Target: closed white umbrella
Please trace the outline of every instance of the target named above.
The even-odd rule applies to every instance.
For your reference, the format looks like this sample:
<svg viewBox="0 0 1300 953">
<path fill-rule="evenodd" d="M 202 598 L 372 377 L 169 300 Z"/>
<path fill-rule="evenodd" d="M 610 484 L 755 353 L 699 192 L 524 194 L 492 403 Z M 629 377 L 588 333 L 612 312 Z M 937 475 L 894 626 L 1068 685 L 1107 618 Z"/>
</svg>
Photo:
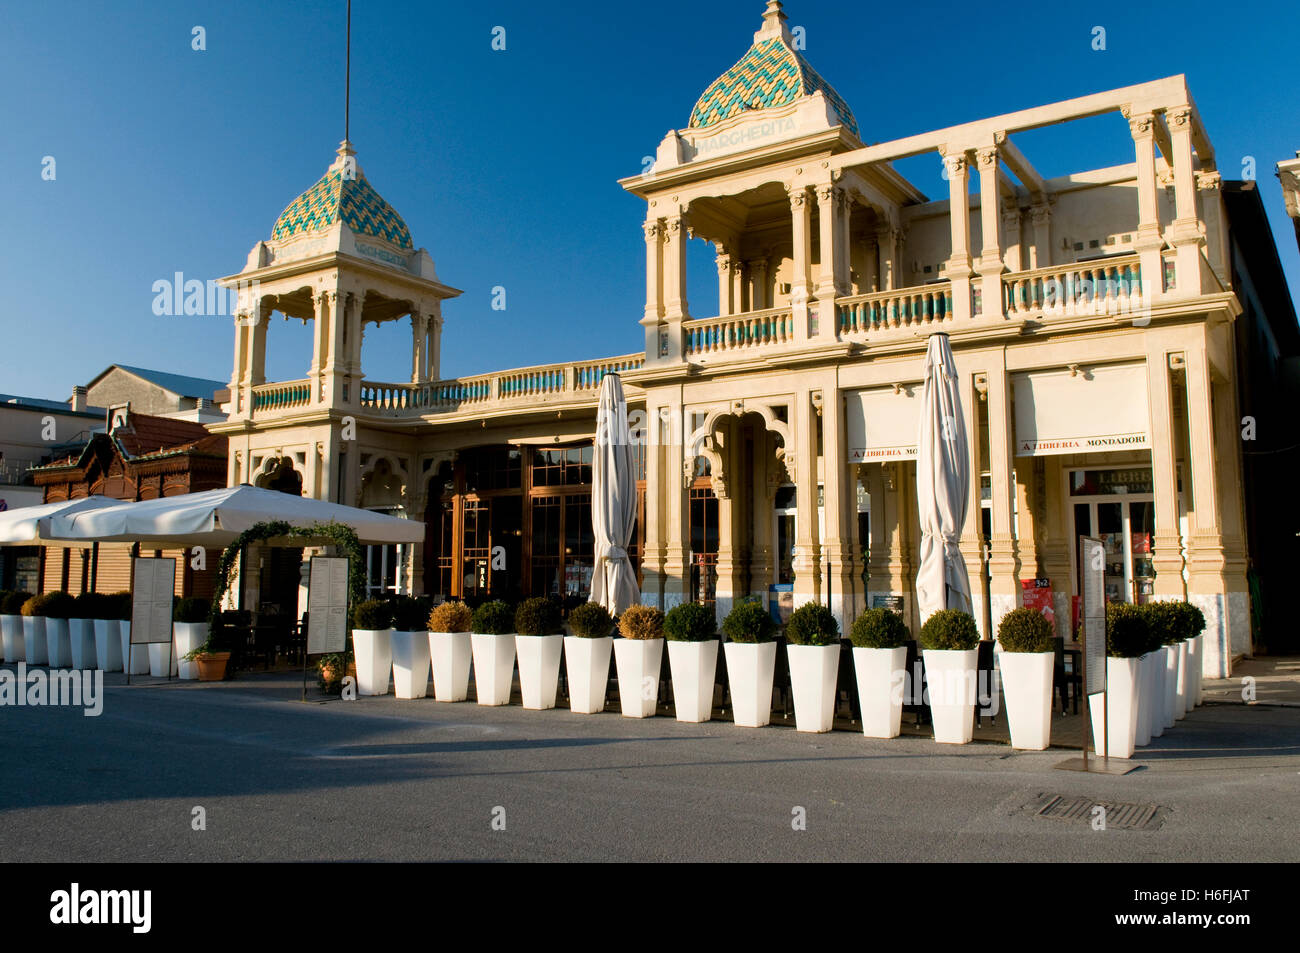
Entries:
<svg viewBox="0 0 1300 953">
<path fill-rule="evenodd" d="M 958 387 L 958 377 L 947 335 L 940 333 L 929 336 L 918 436 L 917 493 L 921 533 L 920 566 L 916 583 L 919 616 L 923 620 L 936 611 L 947 609 L 972 610 L 966 566 L 958 544 L 969 506 L 970 468 L 967 434 Z"/>
<path fill-rule="evenodd" d="M 0 545 L 32 545 L 48 541 L 51 533 L 51 524 L 56 517 L 117 506 L 122 502 L 106 496 L 91 496 L 81 498 L 24 507 L 0 512 Z"/>
<path fill-rule="evenodd" d="M 54 517 L 49 531 L 55 538 L 152 543 L 161 546 L 207 545 L 224 547 L 255 524 L 278 519 L 300 528 L 333 521 L 351 527 L 363 544 L 420 543 L 424 537 L 424 524 L 371 511 L 247 485 L 160 498 Z"/>
<path fill-rule="evenodd" d="M 595 557 L 590 598 L 616 615 L 640 601 L 640 594 L 633 568 L 627 552 L 636 515 L 636 483 L 627 409 L 620 378 L 615 374 L 608 374 L 602 379 L 599 397 L 593 466 L 592 517 Z"/>
</svg>

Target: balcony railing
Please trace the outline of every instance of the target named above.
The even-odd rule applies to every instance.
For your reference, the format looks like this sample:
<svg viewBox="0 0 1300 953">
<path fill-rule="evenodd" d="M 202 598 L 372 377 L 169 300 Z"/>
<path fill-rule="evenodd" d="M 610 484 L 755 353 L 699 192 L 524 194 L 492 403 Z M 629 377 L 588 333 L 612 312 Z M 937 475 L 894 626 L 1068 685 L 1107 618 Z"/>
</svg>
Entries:
<svg viewBox="0 0 1300 953">
<path fill-rule="evenodd" d="M 1138 255 L 1131 255 L 1084 263 L 1077 263 L 1008 274 L 1003 277 L 1003 308 L 1007 318 L 1040 317 L 1052 318 L 1081 315 L 1120 314 L 1138 311 L 1149 305 L 1152 294 L 1144 285 Z"/>
<path fill-rule="evenodd" d="M 309 405 L 311 397 L 311 385 L 309 380 L 299 380 L 256 385 L 252 390 L 251 410 L 255 411 L 277 411 Z"/>
<path fill-rule="evenodd" d="M 836 303 L 838 330 L 841 336 L 856 336 L 893 328 L 931 326 L 951 320 L 953 311 L 951 284 L 945 281 L 923 286 L 876 292 L 839 299 Z"/>
<path fill-rule="evenodd" d="M 734 352 L 751 350 L 770 345 L 779 345 L 794 340 L 795 330 L 792 309 L 785 307 L 721 317 L 692 320 L 682 324 L 685 354 L 698 360 L 706 360 Z"/>
</svg>

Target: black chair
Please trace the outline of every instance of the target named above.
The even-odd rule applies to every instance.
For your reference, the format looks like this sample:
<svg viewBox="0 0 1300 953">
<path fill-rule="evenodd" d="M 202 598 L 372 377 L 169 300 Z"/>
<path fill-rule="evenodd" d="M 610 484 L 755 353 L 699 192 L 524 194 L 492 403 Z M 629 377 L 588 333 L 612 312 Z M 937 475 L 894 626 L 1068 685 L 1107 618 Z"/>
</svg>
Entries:
<svg viewBox="0 0 1300 953">
<path fill-rule="evenodd" d="M 1063 715 L 1069 714 L 1071 695 L 1073 695 L 1073 714 L 1079 714 L 1079 698 L 1082 691 L 1082 675 L 1079 671 L 1067 672 L 1065 666 L 1064 637 L 1057 636 L 1053 639 L 1054 649 L 1053 687 L 1060 699 Z"/>
<path fill-rule="evenodd" d="M 724 644 L 720 641 L 718 648 L 718 656 L 714 680 L 715 698 L 718 698 L 720 688 L 720 713 L 725 714 L 730 710 L 731 706 L 729 683 L 729 675 L 727 669 Z"/>
<path fill-rule="evenodd" d="M 861 722 L 860 700 L 857 689 L 851 641 L 846 638 L 840 640 L 841 650 L 837 680 L 836 712 L 838 713 L 842 695 L 847 702 L 849 714 L 851 722 L 856 724 Z"/>
<path fill-rule="evenodd" d="M 788 719 L 792 705 L 792 683 L 787 654 L 787 643 L 784 635 L 780 635 L 775 640 L 778 645 L 775 662 L 774 677 L 774 683 L 779 694 L 784 717 Z"/>
<path fill-rule="evenodd" d="M 926 701 L 924 660 L 919 651 L 916 640 L 908 640 L 906 644 L 907 652 L 905 664 L 906 676 L 903 711 L 913 713 L 914 723 L 917 727 L 931 722 L 930 709 Z"/>
<path fill-rule="evenodd" d="M 1000 704 L 999 699 L 992 694 L 995 689 L 994 671 L 995 645 L 994 640 L 981 640 L 978 645 L 977 666 L 977 702 L 975 710 L 975 725 L 979 728 L 982 717 L 989 717 L 991 724 L 996 724 L 996 713 Z M 987 707 L 981 705 L 978 692 L 989 691 Z"/>
</svg>

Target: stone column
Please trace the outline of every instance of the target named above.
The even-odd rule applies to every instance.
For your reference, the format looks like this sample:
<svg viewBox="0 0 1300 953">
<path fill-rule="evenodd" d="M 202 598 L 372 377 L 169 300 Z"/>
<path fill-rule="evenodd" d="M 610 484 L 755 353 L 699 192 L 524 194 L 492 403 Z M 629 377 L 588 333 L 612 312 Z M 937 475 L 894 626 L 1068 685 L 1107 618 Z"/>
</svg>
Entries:
<svg viewBox="0 0 1300 953">
<path fill-rule="evenodd" d="M 1192 108 L 1188 105 L 1181 105 L 1166 110 L 1171 140 L 1175 198 L 1175 217 L 1170 230 L 1170 240 L 1175 252 L 1175 294 L 1180 297 L 1195 296 L 1201 294 L 1201 249 L 1204 239 L 1200 232 L 1196 200 L 1197 192 L 1193 163 L 1192 130 Z"/>
<path fill-rule="evenodd" d="M 1005 262 L 1008 271 L 1017 272 L 1024 269 L 1024 250 L 1021 234 L 1021 212 L 1016 200 L 1010 199 L 1002 204 L 1002 232 L 1005 250 Z"/>
<path fill-rule="evenodd" d="M 735 314 L 739 310 L 738 303 L 732 299 L 733 279 L 733 257 L 723 244 L 715 243 L 716 252 L 715 257 L 718 279 L 718 316 L 723 317 Z"/>
<path fill-rule="evenodd" d="M 827 566 L 827 602 L 845 635 L 859 611 L 858 602 L 861 586 L 857 579 L 857 560 L 855 556 L 855 541 L 857 533 L 856 481 L 847 459 L 847 439 L 845 427 L 844 398 L 839 391 L 833 372 L 823 384 L 822 416 L 823 434 L 822 476 L 824 503 L 825 539 L 822 544 Z"/>
<path fill-rule="evenodd" d="M 793 562 L 795 607 L 820 599 L 822 591 L 818 571 L 820 563 L 820 547 L 818 537 L 817 479 L 818 475 L 817 454 L 818 415 L 814 405 L 814 393 L 807 390 L 796 391 L 794 419 L 795 445 L 794 449 L 796 494 L 796 542 Z"/>
<path fill-rule="evenodd" d="M 363 312 L 363 294 L 348 293 L 345 305 L 345 320 L 348 338 L 345 354 L 347 368 L 346 403 L 354 406 L 359 402 L 360 396 L 359 392 L 364 373 L 362 365 L 364 331 Z"/>
<path fill-rule="evenodd" d="M 245 371 L 245 359 L 248 352 L 249 314 L 245 311 L 239 311 L 234 318 L 234 351 L 232 375 L 230 381 L 231 400 L 233 405 L 232 409 L 235 414 L 252 413 L 247 396 L 243 391 L 243 386 Z"/>
<path fill-rule="evenodd" d="M 809 336 L 809 301 L 811 242 L 811 210 L 806 189 L 802 186 L 791 187 L 788 193 L 792 219 L 793 253 L 793 273 L 791 285 L 791 303 L 796 340 L 805 341 Z"/>
<path fill-rule="evenodd" d="M 426 357 L 427 356 L 425 379 L 431 381 L 436 381 L 440 379 L 440 352 L 443 321 L 440 302 L 435 302 L 429 316 Z"/>
<path fill-rule="evenodd" d="M 818 301 L 828 301 L 832 304 L 838 288 L 842 285 L 841 236 L 840 212 L 841 208 L 842 190 L 830 184 L 816 186 L 819 233 L 819 262 L 815 294 Z"/>
<path fill-rule="evenodd" d="M 979 149 L 977 154 L 979 176 L 982 248 L 978 266 L 980 276 L 982 313 L 990 317 L 1003 315 L 1002 296 L 1002 274 L 1005 269 L 1003 258 L 1002 220 L 998 187 L 999 153 L 997 145 Z"/>
<path fill-rule="evenodd" d="M 343 395 L 349 361 L 346 356 L 347 326 L 347 294 L 338 290 L 331 290 L 319 295 L 320 314 L 328 327 L 329 345 L 324 367 L 320 401 L 329 406 L 341 406 L 345 403 Z"/>
<path fill-rule="evenodd" d="M 1169 367 L 1170 353 L 1167 348 L 1172 344 L 1161 331 L 1148 331 L 1146 336 L 1149 343 L 1146 359 L 1155 520 L 1152 561 L 1155 574 L 1154 597 L 1158 599 L 1182 600 L 1185 595 L 1181 533 L 1178 517 L 1176 440 L 1175 435 L 1175 412 Z"/>
<path fill-rule="evenodd" d="M 428 316 L 421 313 L 417 310 L 413 310 L 410 315 L 412 330 L 412 365 L 411 380 L 413 384 L 425 383 L 426 353 L 428 326 Z"/>
<path fill-rule="evenodd" d="M 266 337 L 269 313 L 259 298 L 251 306 L 248 313 L 249 328 L 246 340 L 247 347 L 244 371 L 244 380 L 246 387 L 254 387 L 265 382 L 265 357 Z"/>
<path fill-rule="evenodd" d="M 944 159 L 949 181 L 951 249 L 947 270 L 953 293 L 953 316 L 955 320 L 969 319 L 973 313 L 971 290 L 972 263 L 969 248 L 969 200 L 967 183 L 968 161 L 966 154 L 962 152 L 946 155 Z"/>
<path fill-rule="evenodd" d="M 661 359 L 660 326 L 663 315 L 663 265 L 662 226 L 658 220 L 644 222 L 643 229 L 646 248 L 646 302 L 641 323 L 644 329 L 645 337 L 646 360 L 652 364 Z"/>
<path fill-rule="evenodd" d="M 898 234 L 897 229 L 888 222 L 878 227 L 876 234 L 877 238 L 876 243 L 878 259 L 877 273 L 878 277 L 878 290 L 882 291 L 893 290 L 899 287 L 899 278 L 895 267 L 897 238 Z"/>
<path fill-rule="evenodd" d="M 661 504 L 665 482 L 672 482 L 676 477 L 675 468 L 664 468 L 665 442 L 665 422 L 662 414 L 663 408 L 647 401 L 645 433 L 647 442 L 646 451 L 646 472 L 645 521 L 642 527 L 642 604 L 660 606 L 662 601 L 664 548 L 662 531 L 664 514 Z"/>
<path fill-rule="evenodd" d="M 767 289 L 767 282 L 768 262 L 766 258 L 760 257 L 749 262 L 748 267 L 750 275 L 750 311 L 760 311 L 769 309 L 772 305 Z"/>
<path fill-rule="evenodd" d="M 1163 241 L 1161 235 L 1156 182 L 1154 148 L 1154 130 L 1155 118 L 1151 112 L 1131 113 L 1126 112 L 1136 153 L 1138 200 L 1138 228 L 1134 243 L 1139 259 L 1144 299 L 1163 295 L 1163 264 L 1161 256 Z"/>
<path fill-rule="evenodd" d="M 690 319 L 687 297 L 686 282 L 688 226 L 684 212 L 680 210 L 666 218 L 663 242 L 665 286 L 664 319 L 668 326 L 668 353 L 665 360 L 679 363 L 684 357 L 684 341 L 681 324 Z"/>
<path fill-rule="evenodd" d="M 744 264 L 737 253 L 732 254 L 730 263 L 731 297 L 733 309 L 733 313 L 741 313 L 747 310 L 754 310 L 751 302 L 747 309 L 744 297 L 745 286 L 744 269 Z"/>
<path fill-rule="evenodd" d="M 669 426 L 668 443 L 665 447 L 663 480 L 665 496 L 664 505 L 665 548 L 663 567 L 663 606 L 664 612 L 683 601 L 694 601 L 690 590 L 690 568 L 688 559 L 689 535 L 689 511 L 688 496 L 694 470 L 694 458 L 688 459 L 683 446 L 686 426 L 684 407 L 678 398 L 671 407 L 681 424 Z"/>
<path fill-rule="evenodd" d="M 852 218 L 853 198 L 851 194 L 842 188 L 839 192 L 838 238 L 839 262 L 836 272 L 836 294 L 841 295 L 849 295 L 852 289 L 851 224 Z"/>
<path fill-rule="evenodd" d="M 1003 616 L 1020 604 L 1020 562 L 1014 530 L 1012 511 L 1013 423 L 1011 419 L 1010 384 L 1001 353 L 998 358 L 989 368 L 987 376 L 988 388 L 989 465 L 992 488 L 990 559 L 990 612 L 992 631 L 986 637 L 993 637 Z M 967 518 L 980 516 L 978 509 Z"/>
<path fill-rule="evenodd" d="M 967 430 L 967 439 L 971 457 L 970 470 L 970 486 L 966 520 L 960 532 L 959 547 L 967 566 L 972 605 L 972 613 L 982 634 L 986 636 L 984 620 L 984 546 L 981 523 L 981 476 L 984 466 L 979 420 L 979 402 L 984 399 L 975 385 L 975 377 L 959 363 L 960 393 Z"/>
<path fill-rule="evenodd" d="M 739 533 L 740 523 L 737 512 L 743 509 L 743 466 L 736 440 L 739 430 L 738 421 L 730 417 L 721 420 L 715 430 L 715 451 L 721 461 L 720 471 L 713 474 L 713 491 L 718 500 L 718 521 L 719 543 L 716 568 L 715 610 L 718 623 L 731 611 L 737 596 L 743 596 L 742 587 L 743 567 L 740 561 L 741 538 Z"/>
<path fill-rule="evenodd" d="M 1051 219 L 1052 215 L 1050 204 L 1046 201 L 1041 201 L 1031 207 L 1030 215 L 1033 232 L 1033 240 L 1030 249 L 1029 268 L 1034 269 L 1050 267 L 1053 262 Z"/>
<path fill-rule="evenodd" d="M 768 586 L 774 582 L 773 538 L 773 517 L 774 498 L 777 482 L 774 473 L 777 466 L 775 440 L 771 433 L 763 429 L 757 431 L 754 448 L 755 464 L 750 475 L 751 511 L 752 518 L 750 560 L 751 590 L 763 599 L 766 606 Z"/>
<path fill-rule="evenodd" d="M 323 368 L 329 345 L 329 333 L 328 322 L 324 319 L 323 294 L 314 294 L 311 299 L 313 314 L 312 325 L 313 329 L 312 340 L 313 350 L 311 362 L 308 372 L 309 385 L 311 390 L 310 403 L 317 404 L 321 397 L 321 380 Z"/>
</svg>

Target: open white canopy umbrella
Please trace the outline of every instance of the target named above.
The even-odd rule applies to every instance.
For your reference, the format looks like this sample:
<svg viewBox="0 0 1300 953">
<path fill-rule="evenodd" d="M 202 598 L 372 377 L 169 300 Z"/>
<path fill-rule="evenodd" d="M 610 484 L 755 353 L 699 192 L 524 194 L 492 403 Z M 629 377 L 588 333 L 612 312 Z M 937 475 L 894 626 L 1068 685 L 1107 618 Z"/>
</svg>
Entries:
<svg viewBox="0 0 1300 953">
<path fill-rule="evenodd" d="M 90 496 L 82 498 L 23 507 L 0 512 L 0 545 L 32 545 L 50 541 L 51 524 L 55 517 L 119 506 L 121 501 L 106 496 Z"/>
<path fill-rule="evenodd" d="M 246 485 L 128 503 L 56 517 L 51 521 L 50 534 L 59 539 L 141 542 L 172 546 L 204 545 L 225 547 L 241 533 L 259 523 L 278 519 L 300 528 L 333 521 L 349 526 L 364 544 L 418 543 L 424 539 L 424 523 L 347 506 Z"/>
<path fill-rule="evenodd" d="M 615 374 L 607 374 L 601 381 L 594 448 L 592 503 L 592 519 L 595 557 L 590 598 L 616 615 L 639 601 L 640 594 L 632 564 L 627 553 L 636 513 L 636 481 L 626 403 L 620 378 Z"/>
<path fill-rule="evenodd" d="M 966 427 L 958 389 L 958 377 L 947 334 L 937 333 L 929 337 L 919 423 L 917 477 L 917 496 L 921 532 L 920 565 L 916 585 L 919 614 L 922 620 L 942 609 L 972 610 L 967 568 L 957 542 L 967 516 L 970 481 L 970 464 Z"/>
</svg>

